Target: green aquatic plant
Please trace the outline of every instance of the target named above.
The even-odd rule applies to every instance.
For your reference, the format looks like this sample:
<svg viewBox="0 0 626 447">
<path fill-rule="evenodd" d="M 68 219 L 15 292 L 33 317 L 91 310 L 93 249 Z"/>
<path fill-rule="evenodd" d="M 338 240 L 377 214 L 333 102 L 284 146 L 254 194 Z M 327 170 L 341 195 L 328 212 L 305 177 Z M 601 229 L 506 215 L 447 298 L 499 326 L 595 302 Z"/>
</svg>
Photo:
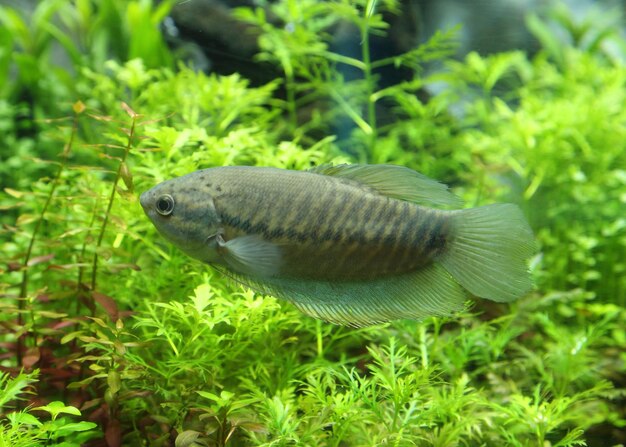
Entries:
<svg viewBox="0 0 626 447">
<path fill-rule="evenodd" d="M 59 117 L 59 107 L 66 108 L 82 95 L 76 90 L 77 78 L 85 67 L 101 71 L 105 70 L 107 61 L 114 60 L 123 62 L 140 57 L 147 67 L 165 67 L 173 65 L 172 57 L 158 26 L 167 15 L 175 2 L 171 0 L 155 3 L 151 0 L 124 1 L 120 0 L 79 0 L 75 2 L 60 0 L 43 0 L 34 3 L 33 11 L 0 6 L 0 130 L 0 145 L 13 150 L 0 155 L 0 186 L 23 186 L 26 178 L 18 173 L 36 177 L 47 170 L 42 164 L 23 162 L 31 156 L 52 160 L 59 149 L 51 138 L 40 138 L 46 131 L 45 120 Z M 90 132 L 86 126 L 82 131 Z"/>
<path fill-rule="evenodd" d="M 255 26 L 255 30 L 260 31 L 258 60 L 277 64 L 284 74 L 286 97 L 283 105 L 289 117 L 290 126 L 287 131 L 298 138 L 303 138 L 321 128 L 328 131 L 336 120 L 348 119 L 357 131 L 344 150 L 363 160 L 375 160 L 379 133 L 388 131 L 377 123 L 377 107 L 386 100 L 401 102 L 404 95 L 413 95 L 424 84 L 419 77 L 409 82 L 399 83 L 389 88 L 381 88 L 376 71 L 386 67 L 408 67 L 418 72 L 427 63 L 451 54 L 453 47 L 453 32 L 438 33 L 426 43 L 404 53 L 374 60 L 370 48 L 370 39 L 385 34 L 389 26 L 382 14 L 403 14 L 399 2 L 368 0 L 319 2 L 309 0 L 277 2 L 269 6 L 269 12 L 264 8 L 237 8 L 237 17 Z M 340 27 L 356 32 L 359 38 L 360 54 L 356 56 L 346 55 L 332 48 L 333 35 L 328 30 Z M 386 105 L 389 114 L 394 106 Z"/>
<path fill-rule="evenodd" d="M 367 32 L 384 32 L 380 2 L 334 2 L 277 2 L 276 12 L 296 14 L 295 32 L 265 26 L 262 50 L 269 62 L 292 63 L 293 77 L 254 87 L 238 75 L 208 75 L 183 67 L 157 68 L 148 48 L 107 63 L 108 38 L 98 37 L 81 50 L 73 76 L 47 69 L 45 54 L 26 56 L 41 64 L 42 85 L 54 90 L 32 90 L 40 107 L 35 109 L 11 95 L 26 85 L 21 77 L 7 77 L 6 64 L 25 51 L 0 27 L 0 75 L 10 83 L 0 85 L 0 139 L 10 152 L 3 156 L 0 241 L 0 366 L 12 374 L 0 380 L 0 442 L 10 445 L 75 445 L 99 435 L 101 445 L 327 445 L 508 445 L 597 446 L 623 443 L 626 322 L 623 276 L 624 243 L 623 206 L 623 68 L 595 49 L 567 47 L 562 63 L 543 51 L 532 59 L 519 52 L 484 57 L 474 54 L 448 65 L 448 89 L 424 102 L 413 94 L 428 81 L 418 73 L 412 82 L 380 89 L 362 76 L 351 85 L 348 105 L 318 108 L 310 123 L 292 117 L 342 84 L 332 72 L 342 61 L 322 46 L 325 36 L 310 33 L 350 16 Z M 325 163 L 353 162 L 357 159 L 406 165 L 445 181 L 471 205 L 503 200 L 518 202 L 529 216 L 543 250 L 531 265 L 538 289 L 512 305 L 482 304 L 453 317 L 403 322 L 357 330 L 333 326 L 303 316 L 288 304 L 253 292 L 218 275 L 162 241 L 142 213 L 136 195 L 159 182 L 203 167 L 236 164 L 302 169 Z M 70 22 L 81 7 L 105 36 L 112 37 L 123 2 L 63 3 Z M 367 105 L 391 98 L 402 119 L 387 123 L 370 116 Z M 443 34 L 407 59 L 413 64 L 445 51 Z M 351 136 L 342 142 L 327 131 L 338 116 L 356 123 Z M 129 2 L 156 22 L 166 12 L 147 2 Z M 281 83 L 291 83 L 291 106 L 277 97 Z M 374 70 L 376 61 L 364 64 L 363 54 L 349 63 Z M 71 89 L 55 84 L 57 77 L 73 79 Z M 283 45 L 275 60 L 268 51 Z M 356 157 L 341 149 L 354 145 Z M 454 112 L 462 97 L 463 113 Z"/>
<path fill-rule="evenodd" d="M 75 422 L 70 416 L 58 416 L 63 415 L 81 416 L 81 412 L 75 407 L 66 405 L 59 401 L 53 401 L 46 405 L 6 413 L 6 420 L 0 420 L 0 446 L 13 447 L 29 447 L 51 445 L 70 447 L 83 445 L 83 443 L 100 436 L 100 432 L 96 429 L 97 424 L 86 421 Z M 21 373 L 12 378 L 5 374 L 0 375 L 0 411 L 6 412 L 9 403 L 21 398 L 20 394 L 25 394 L 37 381 L 38 371 L 36 370 L 31 373 Z M 45 416 L 38 416 L 43 413 L 49 415 L 50 421 Z"/>
</svg>

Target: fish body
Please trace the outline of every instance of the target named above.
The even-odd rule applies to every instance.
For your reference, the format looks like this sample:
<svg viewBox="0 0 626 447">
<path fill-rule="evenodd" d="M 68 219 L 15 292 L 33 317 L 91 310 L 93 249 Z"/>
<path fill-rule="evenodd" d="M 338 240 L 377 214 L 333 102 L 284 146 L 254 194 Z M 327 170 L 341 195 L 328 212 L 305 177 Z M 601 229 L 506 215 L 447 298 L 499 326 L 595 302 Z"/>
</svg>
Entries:
<svg viewBox="0 0 626 447">
<path fill-rule="evenodd" d="M 525 262 L 533 250 L 532 234 L 518 208 L 513 205 L 495 205 L 467 210 L 441 210 L 434 206 L 460 204 L 446 187 L 407 168 L 389 165 L 342 165 L 319 167 L 307 172 L 257 167 L 225 167 L 205 169 L 161 183 L 143 194 L 140 199 L 143 208 L 161 234 L 192 257 L 227 269 L 232 276 L 255 289 L 289 300 L 307 314 L 335 323 L 359 326 L 400 318 L 422 318 L 428 315 L 449 313 L 461 307 L 466 297 L 461 286 L 476 295 L 498 301 L 510 301 L 529 290 L 531 285 Z"/>
</svg>

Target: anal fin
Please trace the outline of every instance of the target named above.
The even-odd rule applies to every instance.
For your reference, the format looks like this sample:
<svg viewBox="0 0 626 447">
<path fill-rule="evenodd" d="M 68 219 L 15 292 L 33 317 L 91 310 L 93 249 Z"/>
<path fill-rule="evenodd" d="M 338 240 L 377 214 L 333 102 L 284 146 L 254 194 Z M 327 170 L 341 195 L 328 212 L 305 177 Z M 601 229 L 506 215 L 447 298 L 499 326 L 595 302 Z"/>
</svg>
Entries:
<svg viewBox="0 0 626 447">
<path fill-rule="evenodd" d="M 256 290 L 291 302 L 305 314 L 332 323 L 357 327 L 370 325 L 398 319 L 420 319 L 436 315 L 448 315 L 463 308 L 466 297 L 462 289 L 443 268 L 434 263 L 422 269 L 406 274 L 363 281 L 325 281 L 279 278 L 260 278 L 238 275 L 238 280 Z"/>
</svg>

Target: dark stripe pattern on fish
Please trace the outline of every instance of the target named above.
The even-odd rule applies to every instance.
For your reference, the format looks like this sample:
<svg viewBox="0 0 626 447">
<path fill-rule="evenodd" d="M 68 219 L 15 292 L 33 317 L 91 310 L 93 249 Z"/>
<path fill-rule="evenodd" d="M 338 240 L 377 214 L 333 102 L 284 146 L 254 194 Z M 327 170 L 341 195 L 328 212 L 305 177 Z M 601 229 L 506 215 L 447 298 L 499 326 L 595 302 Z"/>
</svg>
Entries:
<svg viewBox="0 0 626 447">
<path fill-rule="evenodd" d="M 446 315 L 463 307 L 467 291 L 476 296 L 502 302 L 508 302 L 528 292 L 532 286 L 526 263 L 534 251 L 533 235 L 519 208 L 510 204 L 499 204 L 469 209 L 440 209 L 460 207 L 460 201 L 443 185 L 407 168 L 391 165 L 326 165 L 307 171 L 294 171 L 260 167 L 224 167 L 205 169 L 160 184 L 142 194 L 140 200 L 145 212 L 162 235 L 193 258 L 224 268 L 230 276 L 258 291 L 291 301 L 305 314 L 338 324 L 361 326 L 402 318 L 420 319 L 432 315 Z"/>
</svg>

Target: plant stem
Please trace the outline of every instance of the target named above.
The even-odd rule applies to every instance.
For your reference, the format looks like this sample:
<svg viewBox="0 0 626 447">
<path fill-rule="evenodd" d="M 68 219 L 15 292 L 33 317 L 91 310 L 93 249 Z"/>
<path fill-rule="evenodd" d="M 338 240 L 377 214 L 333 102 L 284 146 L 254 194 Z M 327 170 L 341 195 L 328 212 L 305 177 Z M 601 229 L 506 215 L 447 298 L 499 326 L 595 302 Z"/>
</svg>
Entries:
<svg viewBox="0 0 626 447">
<path fill-rule="evenodd" d="M 98 250 L 102 243 L 111 212 L 112 207 L 124 164 L 130 151 L 136 125 L 137 115 L 131 115 L 132 120 L 127 142 L 121 159 L 117 171 L 111 191 L 103 223 L 98 236 L 92 266 L 91 291 L 95 291 L 96 284 L 98 261 Z"/>
<path fill-rule="evenodd" d="M 419 324 L 418 328 L 419 336 L 419 343 L 421 355 L 421 361 L 423 370 L 424 369 L 428 368 L 429 364 L 428 350 L 426 342 L 426 332 L 424 324 Z"/>
<path fill-rule="evenodd" d="M 321 320 L 316 320 L 316 328 L 317 350 L 317 354 L 318 358 L 322 358 L 323 356 L 323 340 L 321 328 L 322 323 Z"/>
<path fill-rule="evenodd" d="M 297 111 L 295 89 L 296 84 L 293 73 L 292 69 L 288 70 L 285 70 L 286 80 L 286 85 L 287 105 L 290 123 L 292 133 L 297 127 Z"/>
<path fill-rule="evenodd" d="M 372 71 L 369 41 L 369 20 L 376 7 L 377 0 L 368 0 L 365 11 L 364 20 L 361 27 L 361 41 L 363 68 L 363 72 L 367 90 L 367 121 L 371 129 L 369 136 L 369 145 L 370 153 L 372 153 L 377 140 L 377 130 L 376 119 L 375 100 L 374 95 L 375 91 L 375 82 Z"/>
<path fill-rule="evenodd" d="M 34 244 L 48 209 L 53 199 L 62 174 L 65 169 L 71 148 L 73 144 L 78 125 L 78 116 L 83 110 L 75 109 L 74 117 L 69 140 L 63 150 L 57 172 L 51 182 L 51 189 L 47 197 L 32 234 L 29 243 L 24 259 L 22 267 L 22 280 L 20 286 L 20 291 L 18 301 L 18 307 L 17 326 L 20 327 L 24 324 L 23 315 L 28 290 L 29 274 L 29 264 L 32 255 Z M 22 354 L 24 337 L 26 333 L 17 338 L 16 347 L 16 356 L 17 366 L 22 365 L 23 356 Z M 36 331 L 34 324 L 31 333 Z"/>
<path fill-rule="evenodd" d="M 89 238 L 91 232 L 91 228 L 93 228 L 96 220 L 99 200 L 97 198 L 88 227 L 89 229 L 84 239 L 80 254 L 78 259 L 78 263 L 81 264 L 78 269 L 77 285 L 76 314 L 78 315 L 80 311 L 80 299 L 82 296 L 82 290 L 83 278 L 85 274 L 85 268 L 82 264 L 84 263 L 85 259 L 85 255 Z"/>
</svg>

